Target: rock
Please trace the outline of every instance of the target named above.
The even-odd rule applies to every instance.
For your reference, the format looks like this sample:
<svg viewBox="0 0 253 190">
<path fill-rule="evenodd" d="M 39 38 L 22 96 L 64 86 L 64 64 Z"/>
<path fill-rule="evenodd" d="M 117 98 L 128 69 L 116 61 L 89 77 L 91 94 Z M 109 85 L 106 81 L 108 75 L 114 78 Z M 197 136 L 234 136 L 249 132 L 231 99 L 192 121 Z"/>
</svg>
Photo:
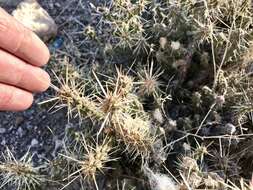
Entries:
<svg viewBox="0 0 253 190">
<path fill-rule="evenodd" d="M 24 121 L 24 117 L 20 116 L 17 116 L 15 120 L 15 126 L 17 126 L 21 125 Z"/>
<path fill-rule="evenodd" d="M 31 143 L 31 147 L 35 147 L 38 146 L 39 143 L 37 139 L 32 139 Z"/>
<path fill-rule="evenodd" d="M 2 147 L 3 146 L 6 146 L 6 140 L 4 138 L 1 142 Z"/>
<path fill-rule="evenodd" d="M 15 18 L 25 26 L 36 33 L 42 40 L 46 41 L 57 34 L 57 26 L 55 22 L 45 9 L 42 8 L 39 3 L 35 0 L 25 0 L 19 4 L 16 10 L 13 11 L 12 14 Z"/>
<path fill-rule="evenodd" d="M 0 128 L 0 134 L 2 134 L 6 133 L 6 129 L 4 128 Z"/>
<path fill-rule="evenodd" d="M 23 127 L 19 127 L 17 131 L 16 130 L 16 135 L 20 136 L 18 137 L 23 137 L 25 135 L 25 131 L 21 128 Z"/>
</svg>

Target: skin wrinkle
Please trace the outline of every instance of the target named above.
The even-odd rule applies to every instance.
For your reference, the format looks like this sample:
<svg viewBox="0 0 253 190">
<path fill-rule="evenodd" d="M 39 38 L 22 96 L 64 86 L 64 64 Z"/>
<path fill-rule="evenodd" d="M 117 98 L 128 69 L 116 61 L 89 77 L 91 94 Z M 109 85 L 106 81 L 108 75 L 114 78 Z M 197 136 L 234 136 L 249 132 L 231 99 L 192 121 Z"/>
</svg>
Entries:
<svg viewBox="0 0 253 190">
<path fill-rule="evenodd" d="M 12 53 L 14 53 L 14 54 L 18 52 L 22 46 L 22 43 L 26 40 L 24 39 L 28 39 L 29 35 L 27 34 L 29 33 L 28 30 L 23 29 L 22 31 L 23 26 L 22 28 L 21 25 L 20 25 L 16 23 L 14 25 L 19 34 L 22 34 L 19 36 L 18 34 L 17 37 L 16 47 L 14 46 Z"/>
<path fill-rule="evenodd" d="M 0 18 L 0 32 L 6 32 L 8 24 L 5 22 L 9 22 L 5 19 L 3 18 Z"/>
<path fill-rule="evenodd" d="M 7 92 L 9 93 L 4 93 L 4 87 L 0 86 L 0 107 L 7 107 L 7 105 L 12 105 L 11 103 L 13 102 L 14 96 L 14 88 L 10 88 L 12 89 Z M 1 82 L 0 84 L 1 86 Z"/>
<path fill-rule="evenodd" d="M 21 71 L 24 69 L 24 68 L 23 64 L 18 64 L 14 59 L 12 63 L 9 64 L 13 65 L 13 67 L 12 72 L 8 75 L 11 76 L 8 80 L 6 77 L 7 76 L 2 76 L 2 78 L 0 73 L 0 82 L 4 82 L 2 81 L 5 80 L 5 84 L 11 83 L 11 85 L 15 86 L 19 86 L 20 82 L 21 83 L 24 74 L 25 73 Z M 6 64 L 7 63 L 2 63 L 0 60 L 0 68 L 4 68 L 7 69 L 2 71 L 2 73 L 6 73 L 6 70 L 9 71 L 8 70 Z M 0 58 L 1 60 L 5 60 L 3 55 L 1 53 L 2 50 L 1 49 L 0 47 Z"/>
<path fill-rule="evenodd" d="M 15 86 L 19 86 L 22 85 L 22 84 L 24 80 L 25 75 L 23 74 L 26 72 L 22 72 L 22 70 L 21 68 L 19 72 L 17 73 L 20 73 L 16 76 L 18 76 L 16 79 L 16 80 L 13 85 Z"/>
<path fill-rule="evenodd" d="M 15 62 L 17 61 L 12 60 L 14 61 L 11 63 L 13 66 L 12 74 L 11 72 L 10 75 L 11 76 L 8 81 L 5 81 L 5 83 L 12 83 L 11 85 L 15 86 L 19 86 L 20 85 L 22 80 L 24 76 L 24 72 L 21 71 L 25 68 L 24 67 L 23 64 L 19 64 Z M 3 60 L 4 60 L 1 56 L 0 58 Z M 1 60 L 0 62 L 0 67 L 1 65 Z M 0 75 L 0 80 L 1 78 L 1 73 Z M 4 67 L 4 64 L 1 66 Z M 0 82 L 2 82 L 1 79 Z M 0 50 L 1 52 L 1 48 Z"/>
<path fill-rule="evenodd" d="M 25 64 L 27 63 L 22 64 L 16 63 L 18 62 L 14 63 L 13 61 L 12 65 L 13 63 L 13 67 L 15 67 L 15 72 L 12 73 L 16 75 L 15 81 L 13 85 L 19 87 L 17 86 L 22 86 L 22 84 L 24 80 L 26 72 L 24 72 L 26 66 Z"/>
<path fill-rule="evenodd" d="M 17 82 L 12 82 L 15 81 L 19 81 L 20 75 L 18 72 L 17 74 L 15 69 L 14 71 L 8 74 L 9 75 L 5 74 L 1 74 L 0 77 L 0 83 L 10 84 L 11 85 L 16 86 L 17 84 Z M 1 65 L 0 63 L 0 67 L 2 67 Z M 2 71 L 5 72 L 6 74 L 6 71 Z M 10 76 L 12 77 L 9 77 Z"/>
</svg>

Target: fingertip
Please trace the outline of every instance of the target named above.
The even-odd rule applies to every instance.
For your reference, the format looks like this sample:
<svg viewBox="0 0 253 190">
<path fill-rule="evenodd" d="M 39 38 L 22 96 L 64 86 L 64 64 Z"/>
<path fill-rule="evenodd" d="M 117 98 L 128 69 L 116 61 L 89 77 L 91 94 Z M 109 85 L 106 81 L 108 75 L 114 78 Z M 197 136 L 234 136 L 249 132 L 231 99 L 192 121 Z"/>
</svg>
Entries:
<svg viewBox="0 0 253 190">
<path fill-rule="evenodd" d="M 42 66 L 46 65 L 49 61 L 50 57 L 50 52 L 48 48 L 45 44 L 36 34 L 32 32 L 32 38 L 34 42 L 34 46 L 38 47 L 35 49 L 39 50 L 39 54 L 37 56 L 33 56 L 33 58 L 37 57 L 37 59 L 32 61 L 34 62 L 32 63 L 31 64 L 38 66 Z"/>
<path fill-rule="evenodd" d="M 43 70 L 39 71 L 41 72 L 41 76 L 38 78 L 40 78 L 41 86 L 39 90 L 36 92 L 42 92 L 46 91 L 49 87 L 51 83 L 51 79 L 48 73 Z"/>
<path fill-rule="evenodd" d="M 34 99 L 33 94 L 29 92 L 22 90 L 17 89 L 19 90 L 15 91 L 16 95 L 15 93 L 14 98 L 17 100 L 13 100 L 12 106 L 13 104 L 13 110 L 11 111 L 24 111 L 28 109 L 32 106 Z M 20 101 L 21 100 L 23 101 Z"/>
<path fill-rule="evenodd" d="M 23 111 L 31 107 L 32 104 L 34 99 L 32 93 L 26 91 L 15 87 L 6 85 L 4 84 L 0 84 L 0 110 L 5 111 Z"/>
</svg>

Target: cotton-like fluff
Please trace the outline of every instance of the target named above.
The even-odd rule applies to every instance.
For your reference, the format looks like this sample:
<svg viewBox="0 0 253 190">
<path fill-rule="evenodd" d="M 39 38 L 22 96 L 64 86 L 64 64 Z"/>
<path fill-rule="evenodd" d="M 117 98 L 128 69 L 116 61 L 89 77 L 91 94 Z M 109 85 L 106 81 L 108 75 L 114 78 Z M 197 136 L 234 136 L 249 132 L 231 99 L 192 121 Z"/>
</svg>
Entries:
<svg viewBox="0 0 253 190">
<path fill-rule="evenodd" d="M 155 173 L 150 169 L 147 167 L 145 167 L 144 172 L 148 178 L 149 180 L 150 186 L 152 190 L 179 190 L 179 188 L 176 184 L 173 179 L 172 179 L 168 176 L 164 174 L 159 173 Z"/>
<path fill-rule="evenodd" d="M 163 115 L 160 109 L 155 109 L 153 112 L 153 118 L 157 121 L 162 124 L 164 121 Z"/>
</svg>

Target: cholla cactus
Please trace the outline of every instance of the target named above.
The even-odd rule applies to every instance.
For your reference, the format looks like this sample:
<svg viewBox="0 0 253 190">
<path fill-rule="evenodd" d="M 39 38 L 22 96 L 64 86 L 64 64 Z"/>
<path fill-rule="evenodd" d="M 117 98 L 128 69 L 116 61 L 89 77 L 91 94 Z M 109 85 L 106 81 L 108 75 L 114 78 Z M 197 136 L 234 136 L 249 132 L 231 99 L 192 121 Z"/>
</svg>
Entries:
<svg viewBox="0 0 253 190">
<path fill-rule="evenodd" d="M 110 144 L 110 140 L 106 137 L 101 144 L 97 143 L 93 144 L 88 144 L 86 139 L 85 139 L 84 135 L 81 135 L 81 138 L 79 143 L 75 146 L 76 150 L 68 152 L 68 149 L 67 151 L 67 155 L 63 155 L 63 158 L 64 157 L 70 161 L 70 167 L 71 169 L 72 167 L 73 173 L 69 175 L 68 176 L 65 180 L 71 181 L 61 189 L 65 188 L 78 179 L 85 180 L 88 182 L 93 181 L 96 187 L 97 190 L 98 188 L 97 182 L 96 179 L 96 175 L 100 172 L 104 173 L 103 172 L 103 170 L 107 167 L 104 165 L 108 162 L 114 161 L 116 160 L 111 158 L 112 148 Z"/>
<path fill-rule="evenodd" d="M 68 118 L 79 117 L 82 124 L 86 124 L 84 119 L 89 118 L 93 121 L 92 132 L 86 136 L 97 135 L 98 139 L 105 134 L 111 138 L 113 146 L 118 145 L 120 153 L 125 153 L 133 162 L 141 159 L 143 163 L 152 162 L 159 169 L 161 162 L 168 159 L 162 144 L 167 143 L 177 152 L 182 139 L 186 138 L 190 145 L 194 144 L 187 155 L 182 157 L 180 164 L 180 173 L 183 180 L 188 189 L 207 188 L 219 189 L 220 181 L 224 182 L 210 172 L 203 172 L 201 167 L 207 165 L 207 170 L 213 169 L 224 170 L 227 176 L 231 173 L 240 172 L 236 170 L 241 164 L 234 161 L 230 155 L 221 155 L 214 157 L 210 153 L 218 155 L 219 152 L 213 152 L 215 145 L 209 146 L 207 140 L 213 138 L 213 129 L 211 125 L 222 124 L 230 120 L 234 128 L 239 123 L 242 135 L 249 132 L 249 121 L 253 122 L 252 89 L 252 40 L 253 10 L 251 0 L 160 0 L 156 1 L 146 0 L 116 0 L 97 2 L 98 7 L 90 3 L 86 6 L 91 8 L 92 22 L 87 25 L 81 33 L 86 38 L 77 45 L 82 48 L 88 42 L 79 61 L 83 61 L 83 57 L 92 57 L 92 65 L 88 64 L 86 68 L 75 68 L 69 65 L 55 72 L 60 87 L 52 86 L 56 91 L 56 96 L 52 100 L 56 101 L 56 108 L 68 107 Z M 83 140 L 80 146 L 84 148 L 65 156 L 72 165 L 73 174 L 66 179 L 71 181 L 79 178 L 93 180 L 97 186 L 95 177 L 110 158 L 108 143 L 89 145 Z M 167 184 L 171 181 L 163 175 L 152 173 L 153 177 Z M 169 105 L 162 96 L 170 97 L 167 91 L 172 91 L 172 100 Z M 162 148 L 162 159 L 156 159 L 159 152 Z M 169 129 L 171 119 L 174 123 L 173 129 Z M 201 139 L 201 145 L 191 139 Z M 178 133 L 187 134 L 180 139 Z M 120 69 L 115 69 L 114 65 L 121 65 Z M 163 133 L 165 140 L 160 136 L 159 132 Z M 166 141 L 172 138 L 176 143 Z M 237 129 L 235 134 L 229 133 L 233 137 L 238 133 Z M 190 134 L 197 128 L 196 134 Z M 159 185 L 153 188 L 164 188 Z M 95 61 L 101 60 L 101 64 Z"/>
<path fill-rule="evenodd" d="M 134 88 L 134 83 L 133 78 L 127 75 L 122 73 L 122 72 L 117 69 L 117 76 L 118 74 L 117 79 L 119 84 L 118 85 L 119 87 L 120 85 L 121 90 L 120 88 L 122 94 L 124 94 L 121 96 L 127 95 L 133 92 Z M 117 82 L 115 83 L 117 84 Z"/>
<path fill-rule="evenodd" d="M 143 159 L 148 157 L 152 150 L 152 146 L 155 141 L 155 137 L 151 133 L 150 127 L 150 122 L 141 106 L 137 98 L 132 93 L 134 84 L 132 79 L 118 71 L 118 75 L 116 78 L 115 86 L 113 84 L 114 92 L 106 91 L 102 85 L 101 86 L 104 96 L 100 101 L 100 106 L 103 111 L 108 117 L 108 123 L 113 129 L 116 136 L 118 140 L 124 143 L 128 152 L 132 155 L 134 155 L 133 160 L 139 155 Z M 137 108 L 135 111 L 135 107 Z"/>
<path fill-rule="evenodd" d="M 202 31 L 204 32 L 199 31 L 200 34 L 209 34 L 205 37 L 201 38 L 205 41 L 207 41 L 214 44 L 216 57 L 220 57 L 217 60 L 224 63 L 222 59 L 226 56 L 226 62 L 230 62 L 234 59 L 238 60 L 240 53 L 246 51 L 248 46 L 248 42 L 251 37 L 251 31 L 250 27 L 252 24 L 252 2 L 248 0 L 242 0 L 236 1 L 232 0 L 218 1 L 211 1 L 207 0 L 200 3 L 194 2 L 186 1 L 187 3 L 182 3 L 183 7 L 187 6 L 190 8 L 188 14 L 192 15 L 194 19 L 192 20 L 197 24 L 195 28 L 203 28 Z"/>
<path fill-rule="evenodd" d="M 115 114 L 111 120 L 117 139 L 118 139 L 124 143 L 127 151 L 131 154 L 129 155 L 135 155 L 131 158 L 133 159 L 137 158 L 136 157 L 141 155 L 142 160 L 148 160 L 149 158 L 150 153 L 152 152 L 152 148 L 155 141 L 155 136 L 151 134 L 151 130 L 150 129 L 151 125 L 149 121 L 149 120 L 137 117 L 135 118 L 127 114 Z"/>
<path fill-rule="evenodd" d="M 60 99 L 64 104 L 64 101 L 69 110 L 68 114 L 72 115 L 72 112 L 75 111 L 77 112 L 80 118 L 82 118 L 87 115 L 90 119 L 91 118 L 95 117 L 96 119 L 101 118 L 103 117 L 103 113 L 100 112 L 97 105 L 91 100 L 91 98 L 84 96 L 83 95 L 84 92 L 81 86 L 79 89 L 78 85 L 73 84 L 74 82 L 69 85 L 63 85 L 61 89 L 58 92 L 59 101 Z"/>
<path fill-rule="evenodd" d="M 3 153 L 2 154 L 3 161 L 0 162 L 0 169 L 1 183 L 2 183 L 0 187 L 1 189 L 5 187 L 6 186 L 8 186 L 17 190 L 35 190 L 45 182 L 45 178 L 41 175 L 40 176 L 40 171 L 41 167 L 35 167 L 33 166 L 32 157 L 28 152 L 23 156 L 19 159 L 16 159 L 10 150 L 7 148 L 5 152 Z"/>
<path fill-rule="evenodd" d="M 150 2 L 149 0 L 130 1 L 128 0 L 124 1 L 120 0 L 110 2 L 107 6 L 104 5 L 98 8 L 93 5 L 91 7 L 93 10 L 95 16 L 100 15 L 100 21 L 99 26 L 104 28 L 105 35 L 108 35 L 110 39 L 110 45 L 117 48 L 114 49 L 118 52 L 119 48 L 120 49 L 128 50 L 135 49 L 135 53 L 139 53 L 141 52 L 146 53 L 149 46 L 146 36 L 144 32 L 144 26 L 145 20 L 141 15 L 146 12 L 146 9 Z M 104 38 L 102 36 L 101 40 L 102 42 Z M 105 25 L 111 27 L 104 27 Z"/>
<path fill-rule="evenodd" d="M 156 139 L 156 135 L 152 132 L 151 128 L 155 128 L 155 126 L 151 126 L 151 121 L 148 115 L 144 110 L 143 106 L 137 95 L 134 94 L 136 85 L 140 84 L 138 82 L 134 82 L 133 78 L 125 74 L 117 68 L 117 76 L 106 81 L 101 81 L 95 73 L 93 73 L 99 87 L 96 91 L 92 96 L 86 95 L 85 84 L 81 81 L 77 80 L 69 75 L 68 68 L 65 75 L 65 80 L 61 80 L 58 76 L 58 81 L 62 87 L 54 87 L 57 92 L 56 98 L 51 99 L 59 103 L 58 107 L 62 107 L 66 106 L 68 109 L 69 116 L 72 117 L 74 112 L 81 119 L 88 117 L 94 121 L 98 121 L 101 126 L 97 135 L 100 135 L 104 128 L 110 128 L 116 136 L 116 141 L 123 143 L 127 151 L 132 157 L 133 160 L 140 156 L 143 161 L 148 159 L 153 150 L 153 145 Z M 159 73 L 153 74 L 153 65 L 146 73 L 147 80 L 155 84 L 147 84 L 145 91 L 147 91 L 148 95 L 153 95 L 158 98 L 160 90 L 160 84 L 158 81 Z M 140 83 L 141 86 L 146 84 Z"/>
<path fill-rule="evenodd" d="M 103 119 L 104 115 L 102 111 L 99 110 L 98 106 L 93 100 L 93 98 L 85 95 L 86 91 L 85 90 L 86 83 L 78 78 L 76 77 L 81 75 L 75 70 L 75 69 L 70 72 L 68 68 L 69 68 L 69 65 L 66 65 L 66 69 L 65 74 L 63 77 L 59 77 L 55 75 L 59 84 L 60 84 L 60 88 L 53 85 L 52 86 L 56 91 L 57 92 L 56 96 L 42 103 L 55 102 L 56 109 L 60 109 L 66 107 L 68 108 L 68 116 L 69 118 L 73 117 L 73 113 L 75 113 L 75 117 L 77 116 L 76 115 L 81 119 L 88 117 L 91 119 L 95 120 L 99 120 Z"/>
<path fill-rule="evenodd" d="M 145 96 L 154 96 L 155 98 L 159 98 L 163 92 L 162 93 L 161 86 L 162 88 L 162 83 L 163 82 L 159 81 L 159 77 L 164 73 L 159 69 L 155 71 L 153 60 L 150 65 L 146 66 L 148 67 L 143 70 L 144 71 L 138 72 L 139 79 L 140 78 L 139 82 L 136 83 L 139 84 L 138 94 L 142 97 Z"/>
<path fill-rule="evenodd" d="M 114 90 L 111 90 L 109 85 L 107 84 L 106 83 L 105 88 L 101 83 L 97 77 L 96 78 L 100 86 L 102 93 L 99 98 L 99 96 L 98 95 L 97 100 L 99 103 L 100 108 L 104 114 L 108 116 L 112 116 L 116 111 L 123 111 L 128 105 L 131 100 L 126 100 L 126 95 L 129 94 L 128 90 L 131 90 L 132 82 L 127 76 L 124 76 L 119 73 L 111 88 Z"/>
<path fill-rule="evenodd" d="M 137 43 L 140 38 L 141 40 L 143 30 L 142 27 L 143 25 L 141 19 L 141 14 L 142 12 L 145 8 L 146 2 L 139 3 L 139 2 L 134 3 L 130 1 L 126 0 L 128 1 L 114 1 L 112 6 L 112 10 L 115 14 L 110 16 L 109 21 L 111 21 L 112 28 L 116 28 L 115 29 L 113 33 L 118 42 L 117 45 L 118 46 L 125 48 L 130 48 L 134 47 Z"/>
</svg>

